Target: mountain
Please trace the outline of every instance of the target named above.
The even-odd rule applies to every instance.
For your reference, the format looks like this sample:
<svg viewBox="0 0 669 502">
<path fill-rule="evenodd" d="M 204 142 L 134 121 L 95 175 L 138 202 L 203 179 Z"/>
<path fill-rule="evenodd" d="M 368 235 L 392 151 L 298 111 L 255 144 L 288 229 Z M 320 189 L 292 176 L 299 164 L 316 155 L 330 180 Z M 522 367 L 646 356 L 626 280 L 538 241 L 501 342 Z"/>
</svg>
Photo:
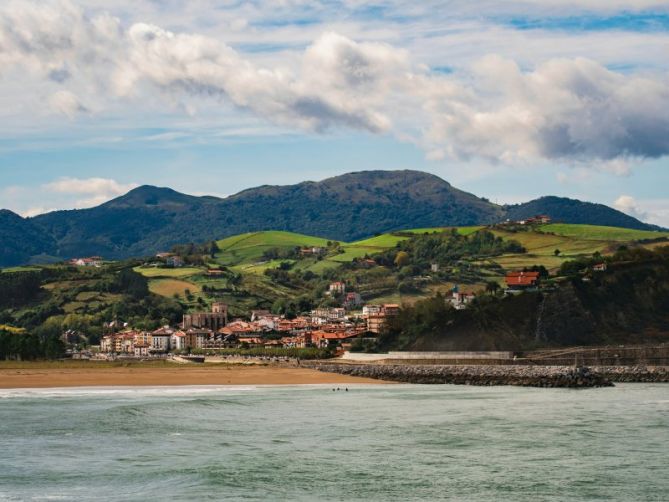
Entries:
<svg viewBox="0 0 669 502">
<path fill-rule="evenodd" d="M 483 221 L 497 221 L 503 214 L 501 208 L 483 199 L 457 189 L 438 177 L 427 173 L 412 171 L 370 171 L 342 175 L 319 182 L 306 182 L 291 186 L 266 186 L 244 191 L 225 200 L 228 210 L 242 210 L 243 218 L 228 222 L 237 234 L 251 224 L 253 230 L 271 229 L 292 231 L 339 240 L 350 241 L 397 229 L 439 225 L 466 225 L 477 224 Z"/>
<path fill-rule="evenodd" d="M 0 266 L 10 266 L 22 264 L 29 262 L 32 256 L 47 254 L 53 251 L 56 245 L 55 240 L 41 228 L 33 222 L 18 215 L 8 210 L 0 210 Z"/>
<path fill-rule="evenodd" d="M 603 226 L 620 227 L 641 230 L 661 230 L 660 227 L 644 223 L 633 217 L 602 204 L 591 203 L 562 197 L 546 196 L 522 204 L 506 206 L 507 217 L 513 220 L 520 220 L 543 214 L 548 215 L 554 220 L 574 224 L 595 224 Z"/>
<path fill-rule="evenodd" d="M 410 227 L 442 225 L 467 225 L 499 220 L 503 215 L 502 208 L 468 193 L 461 191 L 434 175 L 412 171 L 373 171 L 347 174 L 317 182 L 305 182 L 289 186 L 263 186 L 241 192 L 225 199 L 184 195 L 167 188 L 144 186 L 134 189 L 125 195 L 94 208 L 55 212 L 35 217 L 33 221 L 56 239 L 58 244 L 57 253 L 62 257 L 96 254 L 111 258 L 143 255 L 166 249 L 177 243 L 206 241 L 252 231 L 269 230 L 285 230 L 321 236 L 330 239 L 347 241 L 367 237 L 375 233 Z"/>
<path fill-rule="evenodd" d="M 262 186 L 246 190 L 226 198 L 189 196 L 167 188 L 142 186 L 104 204 L 89 209 L 58 211 L 26 219 L 7 211 L 1 216 L 11 223 L 0 226 L 0 266 L 26 262 L 32 256 L 45 254 L 66 258 L 75 256 L 96 255 L 114 259 L 151 254 L 184 242 L 202 242 L 247 232 L 266 230 L 282 230 L 320 236 L 332 240 L 351 241 L 394 230 L 423 227 L 489 224 L 509 218 L 525 217 L 543 213 L 564 221 L 647 229 L 656 229 L 606 206 L 548 196 L 522 205 L 502 207 L 456 188 L 435 175 L 416 171 L 368 171 L 345 174 L 317 182 L 310 181 L 288 186 Z"/>
</svg>

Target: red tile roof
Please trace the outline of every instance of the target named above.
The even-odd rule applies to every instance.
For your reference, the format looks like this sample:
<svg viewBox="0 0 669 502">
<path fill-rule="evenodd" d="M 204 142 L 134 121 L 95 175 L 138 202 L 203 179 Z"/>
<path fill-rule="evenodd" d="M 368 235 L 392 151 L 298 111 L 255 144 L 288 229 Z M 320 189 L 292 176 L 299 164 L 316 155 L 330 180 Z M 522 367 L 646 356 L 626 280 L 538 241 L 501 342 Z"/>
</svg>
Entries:
<svg viewBox="0 0 669 502">
<path fill-rule="evenodd" d="M 508 286 L 512 285 L 529 286 L 535 285 L 539 279 L 539 272 L 529 271 L 526 272 L 522 271 L 517 272 L 511 272 L 507 273 L 505 280 Z"/>
</svg>

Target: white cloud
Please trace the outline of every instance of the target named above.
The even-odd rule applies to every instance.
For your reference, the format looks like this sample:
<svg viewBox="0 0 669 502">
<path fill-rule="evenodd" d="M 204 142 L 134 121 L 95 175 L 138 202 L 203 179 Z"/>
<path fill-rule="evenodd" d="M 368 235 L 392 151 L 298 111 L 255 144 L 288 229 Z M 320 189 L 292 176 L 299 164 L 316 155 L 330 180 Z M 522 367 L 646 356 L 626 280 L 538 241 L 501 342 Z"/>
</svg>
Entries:
<svg viewBox="0 0 669 502">
<path fill-rule="evenodd" d="M 74 119 L 91 108 L 100 114 L 126 111 L 168 109 L 174 114 L 195 115 L 194 99 L 211 113 L 231 105 L 274 124 L 302 131 L 323 131 L 349 127 L 374 133 L 389 133 L 423 147 L 431 160 L 447 157 L 519 164 L 550 160 L 626 174 L 632 160 L 669 155 L 669 80 L 666 74 L 630 74 L 612 71 L 596 61 L 584 58 L 552 58 L 526 69 L 510 58 L 492 54 L 447 75 L 432 71 L 420 61 L 412 60 L 409 51 L 376 41 L 361 42 L 329 30 L 316 37 L 302 52 L 264 66 L 212 36 L 167 29 L 138 21 L 127 26 L 119 19 L 103 11 L 100 2 L 88 2 L 89 14 L 68 0 L 43 2 L 10 1 L 0 9 L 0 70 L 12 75 L 22 71 L 35 82 L 36 92 L 46 92 L 51 109 Z M 263 19 L 260 4 L 250 3 L 234 13 L 212 7 L 230 6 L 203 0 L 188 9 L 185 4 L 177 4 L 191 14 L 208 5 L 224 20 L 231 33 L 258 33 L 257 23 Z M 381 7 L 410 16 L 419 16 L 421 27 L 436 3 L 408 7 L 396 2 L 382 2 Z M 318 20 L 332 9 L 323 3 L 298 3 Z M 555 7 L 557 2 L 514 1 L 514 9 Z M 296 2 L 284 2 L 275 13 L 279 19 L 295 13 Z M 657 2 L 640 0 L 630 7 L 641 9 L 657 7 Z M 583 7 L 598 10 L 616 8 L 595 0 Z M 463 2 L 455 2 L 453 8 L 462 15 L 469 8 Z M 356 2 L 345 2 L 345 9 L 363 8 Z M 142 3 L 138 11 L 149 16 L 152 10 Z"/>
<path fill-rule="evenodd" d="M 49 103 L 53 110 L 57 112 L 65 115 L 72 119 L 80 113 L 86 113 L 88 110 L 79 100 L 74 94 L 68 91 L 58 91 L 50 96 Z"/>
<path fill-rule="evenodd" d="M 647 215 L 646 221 L 661 226 L 665 228 L 669 228 L 669 199 L 665 198 L 666 199 L 651 199 L 639 200 L 638 205 L 642 208 L 643 213 Z"/>
<path fill-rule="evenodd" d="M 646 219 L 648 215 L 644 212 L 640 210 L 637 202 L 635 198 L 629 195 L 622 195 L 614 201 L 613 206 L 617 209 L 629 215 L 642 220 Z"/>
<path fill-rule="evenodd" d="M 123 184 L 111 179 L 94 177 L 85 179 L 75 178 L 64 178 L 42 185 L 42 190 L 53 193 L 61 194 L 69 196 L 76 196 L 72 203 L 74 207 L 79 208 L 92 207 L 105 202 L 113 198 L 124 194 L 139 185 L 133 183 Z"/>
<path fill-rule="evenodd" d="M 581 58 L 573 60 L 551 60 L 528 72 L 522 71 L 513 61 L 496 56 L 488 56 L 476 64 L 473 82 L 463 87 L 463 97 L 441 97 L 442 87 L 436 86 L 426 102 L 432 121 L 425 145 L 461 158 L 480 156 L 509 163 L 546 159 L 580 162 L 598 161 L 607 163 L 599 167 L 614 168 L 618 173 L 625 172 L 625 164 L 617 159 L 655 157 L 669 154 L 669 115 L 660 110 L 669 109 L 669 84 L 664 80 L 625 75 L 608 70 L 595 62 Z"/>
<path fill-rule="evenodd" d="M 669 199 L 638 199 L 629 195 L 620 195 L 613 204 L 615 208 L 643 221 L 661 226 L 665 228 L 669 228 Z"/>
<path fill-rule="evenodd" d="M 56 208 L 53 208 L 41 206 L 32 206 L 20 212 L 21 216 L 28 218 L 28 217 L 32 217 L 49 212 L 56 210 Z"/>
</svg>

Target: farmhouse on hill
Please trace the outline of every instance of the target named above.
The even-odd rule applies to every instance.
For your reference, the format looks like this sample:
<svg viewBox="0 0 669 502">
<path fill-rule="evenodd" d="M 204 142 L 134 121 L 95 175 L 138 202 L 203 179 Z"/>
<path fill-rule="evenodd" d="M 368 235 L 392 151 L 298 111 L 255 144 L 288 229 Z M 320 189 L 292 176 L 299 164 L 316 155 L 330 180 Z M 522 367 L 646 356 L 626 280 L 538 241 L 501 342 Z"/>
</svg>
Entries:
<svg viewBox="0 0 669 502">
<path fill-rule="evenodd" d="M 511 293 L 529 290 L 537 288 L 539 284 L 540 276 L 539 272 L 531 271 L 516 271 L 507 273 L 505 280 L 507 287 L 507 292 Z"/>
</svg>

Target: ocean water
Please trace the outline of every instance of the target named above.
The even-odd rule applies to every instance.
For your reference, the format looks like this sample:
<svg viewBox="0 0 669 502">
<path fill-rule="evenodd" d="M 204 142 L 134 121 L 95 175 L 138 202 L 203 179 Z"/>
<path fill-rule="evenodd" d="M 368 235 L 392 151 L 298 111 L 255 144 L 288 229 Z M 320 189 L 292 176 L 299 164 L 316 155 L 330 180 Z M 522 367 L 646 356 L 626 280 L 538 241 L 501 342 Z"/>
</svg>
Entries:
<svg viewBox="0 0 669 502">
<path fill-rule="evenodd" d="M 331 386 L 255 387 L 192 387 L 109 389 L 0 390 L 0 500 L 318 500 L 593 501 L 669 501 L 669 385 L 622 384 L 610 389 L 567 390 L 506 387 L 423 386 L 407 385 L 349 386 L 349 391 L 333 392 Z"/>
</svg>

